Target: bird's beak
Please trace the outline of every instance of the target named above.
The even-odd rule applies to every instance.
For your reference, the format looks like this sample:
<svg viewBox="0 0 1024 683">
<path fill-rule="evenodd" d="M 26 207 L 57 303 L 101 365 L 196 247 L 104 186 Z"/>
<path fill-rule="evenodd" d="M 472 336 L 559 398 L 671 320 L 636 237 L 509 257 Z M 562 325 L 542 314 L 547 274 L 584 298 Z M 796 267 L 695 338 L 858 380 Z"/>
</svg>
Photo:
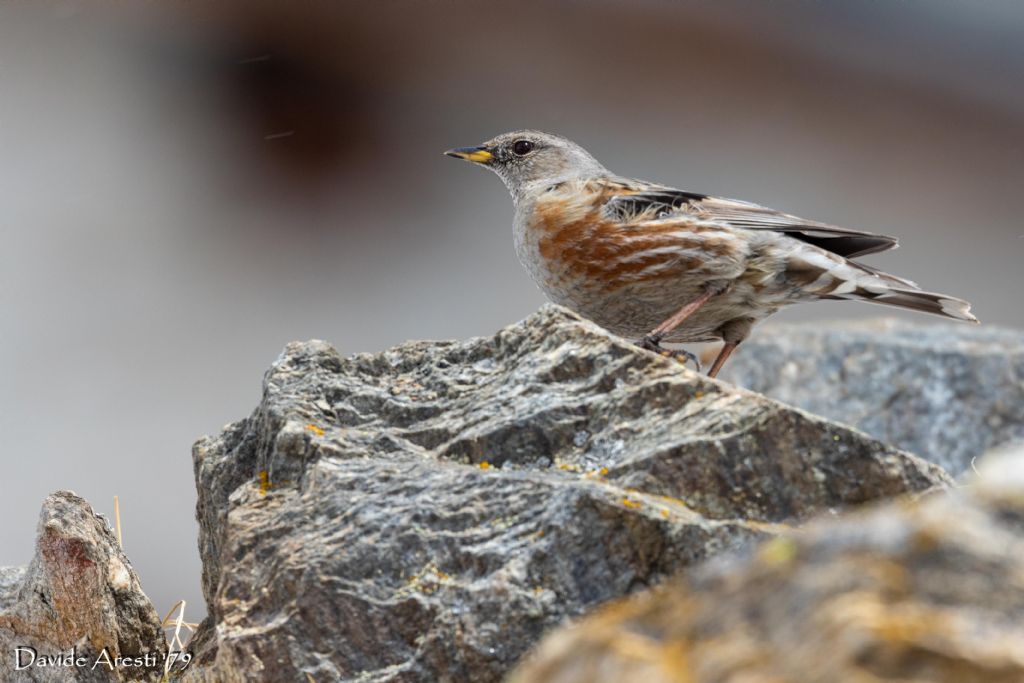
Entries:
<svg viewBox="0 0 1024 683">
<path fill-rule="evenodd" d="M 482 146 L 470 147 L 456 148 L 445 152 L 445 154 L 452 157 L 466 160 L 482 164 L 485 164 L 494 159 L 494 155 L 486 148 Z"/>
</svg>

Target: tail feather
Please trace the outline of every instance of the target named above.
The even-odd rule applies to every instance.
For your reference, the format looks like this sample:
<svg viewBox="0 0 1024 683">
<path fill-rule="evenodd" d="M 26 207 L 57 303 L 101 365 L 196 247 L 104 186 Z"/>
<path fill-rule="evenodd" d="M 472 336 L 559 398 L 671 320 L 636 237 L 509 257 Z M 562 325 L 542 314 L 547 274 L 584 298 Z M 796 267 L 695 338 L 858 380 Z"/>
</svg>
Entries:
<svg viewBox="0 0 1024 683">
<path fill-rule="evenodd" d="M 975 323 L 980 322 L 970 311 L 970 303 L 964 300 L 942 294 L 918 290 L 899 288 L 889 288 L 879 291 L 871 291 L 860 287 L 844 298 L 857 299 L 879 304 L 903 308 L 937 315 L 949 318 Z"/>
<path fill-rule="evenodd" d="M 913 310 L 977 324 L 977 319 L 970 311 L 970 305 L 967 301 L 947 295 L 920 290 L 912 281 L 897 277 L 874 268 L 806 244 L 802 244 L 790 253 L 786 262 L 785 275 L 788 281 L 799 287 L 802 292 L 817 298 L 828 299 L 856 300 Z"/>
</svg>

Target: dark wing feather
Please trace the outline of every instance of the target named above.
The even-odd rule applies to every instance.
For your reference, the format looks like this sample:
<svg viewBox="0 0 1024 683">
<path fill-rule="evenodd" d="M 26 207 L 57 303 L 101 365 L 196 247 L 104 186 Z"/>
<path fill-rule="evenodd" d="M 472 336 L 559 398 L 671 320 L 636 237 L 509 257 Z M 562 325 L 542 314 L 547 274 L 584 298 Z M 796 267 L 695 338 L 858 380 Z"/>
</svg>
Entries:
<svg viewBox="0 0 1024 683">
<path fill-rule="evenodd" d="M 888 236 L 844 228 L 809 220 L 743 201 L 719 198 L 636 181 L 609 178 L 605 180 L 612 195 L 606 206 L 611 216 L 623 221 L 664 218 L 675 214 L 688 214 L 706 220 L 721 221 L 740 228 L 782 232 L 792 237 L 846 258 L 851 258 L 889 250 L 898 247 L 896 238 Z"/>
<path fill-rule="evenodd" d="M 656 218 L 665 217 L 679 212 L 683 207 L 707 198 L 700 194 L 665 189 L 666 191 L 652 191 L 632 192 L 613 195 L 606 205 L 607 210 L 615 217 L 624 222 L 641 218 Z M 628 192 L 628 187 L 623 186 L 616 189 Z"/>
</svg>

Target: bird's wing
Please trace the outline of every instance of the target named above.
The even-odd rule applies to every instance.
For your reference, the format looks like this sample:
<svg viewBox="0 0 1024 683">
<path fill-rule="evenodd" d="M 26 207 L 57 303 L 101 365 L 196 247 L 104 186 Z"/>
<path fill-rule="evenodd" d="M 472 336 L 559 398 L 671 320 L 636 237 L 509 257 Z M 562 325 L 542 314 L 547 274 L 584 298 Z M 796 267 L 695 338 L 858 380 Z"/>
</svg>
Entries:
<svg viewBox="0 0 1024 683">
<path fill-rule="evenodd" d="M 624 222 L 667 218 L 677 215 L 688 215 L 704 220 L 723 222 L 737 228 L 777 231 L 846 258 L 852 258 L 893 249 L 898 246 L 896 238 L 808 220 L 748 202 L 715 197 L 639 181 L 616 178 L 600 179 L 609 197 L 605 208 L 609 215 Z"/>
</svg>

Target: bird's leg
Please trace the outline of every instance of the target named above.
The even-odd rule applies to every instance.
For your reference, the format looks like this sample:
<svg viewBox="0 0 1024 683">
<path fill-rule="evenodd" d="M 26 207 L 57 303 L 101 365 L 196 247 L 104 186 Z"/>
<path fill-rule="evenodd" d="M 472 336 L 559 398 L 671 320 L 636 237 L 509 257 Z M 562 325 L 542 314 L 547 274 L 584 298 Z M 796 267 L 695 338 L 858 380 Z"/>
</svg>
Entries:
<svg viewBox="0 0 1024 683">
<path fill-rule="evenodd" d="M 708 377 L 716 377 L 719 371 L 734 350 L 738 346 L 738 342 L 727 342 L 723 346 L 708 372 Z"/>
<path fill-rule="evenodd" d="M 709 300 L 719 292 L 709 288 L 704 291 L 700 296 L 693 301 L 685 305 L 677 312 L 654 329 L 646 338 L 654 337 L 658 343 L 669 333 L 678 327 L 688 318 L 703 306 Z"/>
<path fill-rule="evenodd" d="M 654 351 L 663 355 L 675 357 L 682 356 L 686 360 L 692 361 L 700 372 L 700 365 L 698 359 L 693 353 L 684 350 L 678 351 L 670 351 L 662 348 L 660 344 L 664 337 L 679 326 L 719 292 L 712 289 L 707 289 L 695 300 L 685 305 L 677 312 L 659 325 L 647 335 L 642 338 L 637 344 L 643 348 Z"/>
</svg>

